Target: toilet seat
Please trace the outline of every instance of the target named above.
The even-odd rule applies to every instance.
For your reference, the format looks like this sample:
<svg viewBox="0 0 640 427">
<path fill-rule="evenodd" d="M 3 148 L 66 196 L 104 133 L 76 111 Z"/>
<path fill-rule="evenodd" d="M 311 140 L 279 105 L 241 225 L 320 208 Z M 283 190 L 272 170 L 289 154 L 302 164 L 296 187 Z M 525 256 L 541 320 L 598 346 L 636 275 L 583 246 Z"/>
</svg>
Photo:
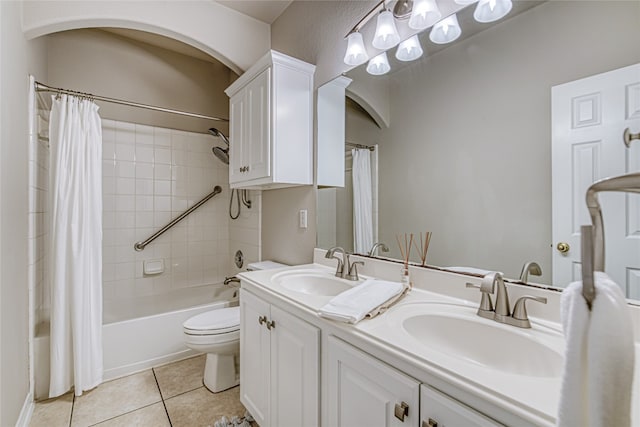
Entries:
<svg viewBox="0 0 640 427">
<path fill-rule="evenodd" d="M 236 306 L 209 311 L 192 317 L 183 323 L 183 329 L 185 334 L 190 335 L 203 335 L 205 336 L 229 334 L 234 335 L 239 335 L 240 313 L 240 307 Z"/>
</svg>

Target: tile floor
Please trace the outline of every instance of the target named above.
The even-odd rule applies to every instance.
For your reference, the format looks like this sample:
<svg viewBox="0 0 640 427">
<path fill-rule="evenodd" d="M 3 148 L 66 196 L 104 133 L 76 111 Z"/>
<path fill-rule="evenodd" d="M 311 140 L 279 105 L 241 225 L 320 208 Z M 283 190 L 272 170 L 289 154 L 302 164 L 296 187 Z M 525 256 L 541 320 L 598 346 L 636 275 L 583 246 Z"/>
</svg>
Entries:
<svg viewBox="0 0 640 427">
<path fill-rule="evenodd" d="M 239 386 L 214 395 L 201 384 L 206 356 L 202 355 L 144 371 L 140 373 L 103 383 L 95 389 L 75 398 L 72 392 L 58 398 L 36 403 L 30 427 L 86 427 L 90 426 L 111 427 L 127 427 L 132 426 L 147 427 L 204 427 L 211 426 L 224 415 L 229 418 L 244 415 L 245 409 L 239 400 Z"/>
</svg>

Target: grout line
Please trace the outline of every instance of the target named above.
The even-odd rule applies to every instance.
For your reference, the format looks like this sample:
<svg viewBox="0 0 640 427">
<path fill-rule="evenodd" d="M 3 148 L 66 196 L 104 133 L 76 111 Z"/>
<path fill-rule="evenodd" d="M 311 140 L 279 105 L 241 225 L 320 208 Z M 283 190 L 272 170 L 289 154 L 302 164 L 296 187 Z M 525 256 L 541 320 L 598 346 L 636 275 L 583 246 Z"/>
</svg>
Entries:
<svg viewBox="0 0 640 427">
<path fill-rule="evenodd" d="M 75 403 L 76 398 L 75 393 L 72 389 L 72 404 L 70 416 L 69 421 L 69 426 L 67 427 L 71 427 L 72 424 L 73 414 Z"/>
<path fill-rule="evenodd" d="M 103 420 L 96 422 L 98 423 L 91 424 L 87 427 L 91 427 L 96 426 L 107 421 L 109 421 L 123 416 L 142 409 L 152 406 L 161 402 L 154 402 L 149 404 L 132 410 Z"/>
<path fill-rule="evenodd" d="M 172 422 L 166 406 L 164 397 L 160 388 L 156 374 L 154 368 L 152 368 L 152 372 L 154 376 L 154 378 L 156 382 L 163 406 L 169 422 L 170 427 L 172 427 Z"/>
</svg>

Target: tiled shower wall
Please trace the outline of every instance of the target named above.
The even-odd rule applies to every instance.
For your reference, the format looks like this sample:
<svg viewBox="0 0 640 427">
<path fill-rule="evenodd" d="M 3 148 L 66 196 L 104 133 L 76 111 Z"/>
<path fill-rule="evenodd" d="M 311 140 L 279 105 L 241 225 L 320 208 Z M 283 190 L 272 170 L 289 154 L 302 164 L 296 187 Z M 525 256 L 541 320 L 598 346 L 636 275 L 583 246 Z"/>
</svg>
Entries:
<svg viewBox="0 0 640 427">
<path fill-rule="evenodd" d="M 219 141 L 211 135 L 180 131 L 103 119 L 103 274 L 105 299 L 122 298 L 159 294 L 180 288 L 221 282 L 230 272 L 229 241 L 229 219 L 226 211 L 229 196 L 228 181 L 228 167 L 215 158 L 211 150 Z M 144 240 L 212 191 L 215 185 L 220 185 L 224 191 L 203 205 L 140 252 L 134 250 L 133 243 Z M 143 271 L 144 260 L 164 260 L 164 273 L 146 276 Z"/>
</svg>

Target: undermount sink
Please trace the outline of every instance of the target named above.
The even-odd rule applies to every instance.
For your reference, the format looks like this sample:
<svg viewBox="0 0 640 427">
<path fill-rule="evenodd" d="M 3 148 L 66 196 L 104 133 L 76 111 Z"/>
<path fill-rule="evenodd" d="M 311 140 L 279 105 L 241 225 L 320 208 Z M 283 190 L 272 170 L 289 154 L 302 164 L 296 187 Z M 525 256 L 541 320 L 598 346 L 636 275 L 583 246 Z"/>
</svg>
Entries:
<svg viewBox="0 0 640 427">
<path fill-rule="evenodd" d="M 274 275 L 271 282 L 290 291 L 308 295 L 321 296 L 335 296 L 361 282 L 350 281 L 336 277 L 328 272 L 312 271 L 298 270 L 300 271 L 288 271 Z"/>
<path fill-rule="evenodd" d="M 553 333 L 537 331 L 533 329 L 522 329 L 481 318 L 475 315 L 475 310 L 469 307 L 444 304 L 419 304 L 421 308 L 404 317 L 401 324 L 404 331 L 413 339 L 431 349 L 463 359 L 469 362 L 506 373 L 539 377 L 558 377 L 562 374 L 563 357 L 558 350 L 561 336 Z"/>
</svg>

